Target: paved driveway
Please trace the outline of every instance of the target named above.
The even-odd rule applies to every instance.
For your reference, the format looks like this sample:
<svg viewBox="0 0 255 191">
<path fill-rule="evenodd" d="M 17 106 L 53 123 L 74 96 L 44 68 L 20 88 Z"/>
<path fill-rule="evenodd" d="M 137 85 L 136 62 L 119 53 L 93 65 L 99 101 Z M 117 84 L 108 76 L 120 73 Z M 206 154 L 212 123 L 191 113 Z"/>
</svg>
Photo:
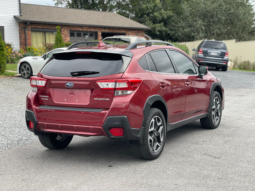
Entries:
<svg viewBox="0 0 255 191">
<path fill-rule="evenodd" d="M 202 129 L 198 121 L 170 132 L 167 135 L 167 140 L 163 153 L 160 158 L 154 161 L 146 161 L 138 159 L 133 156 L 131 146 L 125 142 L 112 141 L 104 137 L 92 137 L 88 138 L 76 137 L 67 149 L 56 151 L 44 149 L 31 133 L 27 132 L 24 121 L 25 96 L 29 88 L 29 81 L 18 78 L 0 78 L 0 171 L 0 190 L 192 190 L 196 191 L 213 190 L 255 190 L 255 119 L 255 73 L 240 72 L 232 71 L 225 72 L 211 71 L 221 79 L 226 91 L 226 105 L 220 127 L 215 130 L 208 130 Z"/>
</svg>

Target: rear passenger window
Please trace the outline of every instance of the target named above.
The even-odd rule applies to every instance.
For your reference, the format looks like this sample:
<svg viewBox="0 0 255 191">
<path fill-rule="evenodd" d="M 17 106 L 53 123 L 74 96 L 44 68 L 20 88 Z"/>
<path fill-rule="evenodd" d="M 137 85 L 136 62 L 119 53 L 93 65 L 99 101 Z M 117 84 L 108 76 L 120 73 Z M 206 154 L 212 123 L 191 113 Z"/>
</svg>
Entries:
<svg viewBox="0 0 255 191">
<path fill-rule="evenodd" d="M 151 53 L 152 58 L 156 66 L 156 68 L 158 72 L 167 73 L 175 73 L 174 69 L 168 56 L 166 52 L 167 51 L 159 51 Z"/>
<path fill-rule="evenodd" d="M 150 71 L 157 71 L 154 63 L 150 55 L 147 56 L 148 62 L 148 66 L 149 64 Z"/>
<path fill-rule="evenodd" d="M 149 70 L 148 67 L 147 60 L 146 59 L 146 55 L 144 55 L 138 62 L 141 67 L 145 70 Z"/>
<path fill-rule="evenodd" d="M 193 62 L 187 58 L 187 57 L 180 53 L 175 51 L 169 51 L 169 52 L 173 59 L 179 71 L 179 73 L 186 74 L 195 74 L 197 73 L 194 66 Z"/>
</svg>

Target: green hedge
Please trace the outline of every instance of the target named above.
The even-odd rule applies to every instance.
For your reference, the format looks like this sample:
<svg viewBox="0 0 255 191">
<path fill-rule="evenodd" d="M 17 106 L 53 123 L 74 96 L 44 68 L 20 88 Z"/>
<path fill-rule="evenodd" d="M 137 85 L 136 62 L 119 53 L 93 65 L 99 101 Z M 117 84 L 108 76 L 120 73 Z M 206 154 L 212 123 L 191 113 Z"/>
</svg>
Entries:
<svg viewBox="0 0 255 191">
<path fill-rule="evenodd" d="M 189 55 L 189 50 L 187 46 L 186 45 L 182 45 L 178 43 L 170 42 L 172 44 L 176 47 L 184 51 L 185 53 Z"/>
<path fill-rule="evenodd" d="M 5 72 L 6 68 L 6 59 L 5 48 L 5 44 L 3 40 L 2 39 L 1 32 L 0 35 L 0 74 L 3 74 Z"/>
<path fill-rule="evenodd" d="M 74 43 L 68 42 L 63 43 L 65 44 L 65 47 L 68 47 Z"/>
</svg>

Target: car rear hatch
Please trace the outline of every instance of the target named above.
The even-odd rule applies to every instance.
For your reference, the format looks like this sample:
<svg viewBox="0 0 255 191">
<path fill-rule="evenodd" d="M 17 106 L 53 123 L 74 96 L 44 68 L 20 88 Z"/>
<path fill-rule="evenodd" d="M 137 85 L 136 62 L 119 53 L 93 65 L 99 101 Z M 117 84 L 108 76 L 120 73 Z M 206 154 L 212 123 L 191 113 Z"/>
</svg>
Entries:
<svg viewBox="0 0 255 191">
<path fill-rule="evenodd" d="M 227 48 L 224 42 L 210 41 L 206 41 L 204 45 L 203 44 L 202 49 L 204 57 L 211 59 L 223 59 L 226 55 L 228 51 L 227 52 Z"/>
<path fill-rule="evenodd" d="M 114 96 L 114 88 L 106 91 L 99 86 L 98 81 L 113 79 L 115 80 L 121 78 L 128 65 L 131 60 L 130 56 L 119 53 L 85 50 L 87 51 L 74 51 L 55 54 L 47 64 L 43 68 L 37 77 L 33 77 L 30 79 L 37 81 L 37 91 L 39 105 L 37 109 L 37 114 L 39 121 L 43 122 L 59 123 L 80 124 L 93 125 L 98 126 L 103 120 L 112 103 Z"/>
</svg>

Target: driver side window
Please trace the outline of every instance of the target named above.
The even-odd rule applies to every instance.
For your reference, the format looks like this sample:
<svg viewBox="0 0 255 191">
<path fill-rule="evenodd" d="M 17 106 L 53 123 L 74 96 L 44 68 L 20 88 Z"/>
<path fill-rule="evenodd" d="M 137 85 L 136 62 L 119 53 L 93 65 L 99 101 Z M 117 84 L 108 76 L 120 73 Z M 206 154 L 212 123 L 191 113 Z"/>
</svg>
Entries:
<svg viewBox="0 0 255 191">
<path fill-rule="evenodd" d="M 196 70 L 192 61 L 182 54 L 176 51 L 169 51 L 170 54 L 173 60 L 174 61 L 176 66 L 179 71 L 179 73 L 184 74 L 197 74 L 197 70 Z"/>
</svg>

